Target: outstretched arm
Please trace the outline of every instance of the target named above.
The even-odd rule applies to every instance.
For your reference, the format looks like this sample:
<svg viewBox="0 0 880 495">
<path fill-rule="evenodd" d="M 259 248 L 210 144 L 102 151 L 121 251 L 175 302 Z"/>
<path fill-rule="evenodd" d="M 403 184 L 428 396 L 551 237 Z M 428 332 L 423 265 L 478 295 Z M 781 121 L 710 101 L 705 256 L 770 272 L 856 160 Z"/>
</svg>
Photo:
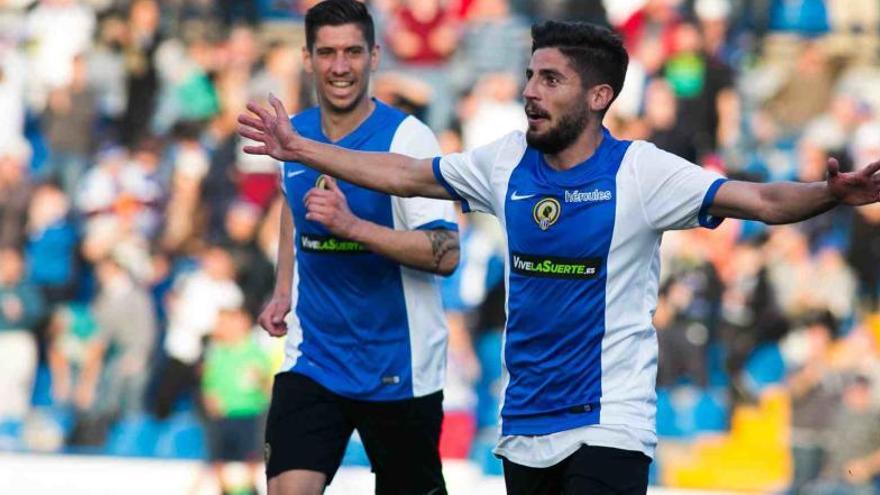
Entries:
<svg viewBox="0 0 880 495">
<path fill-rule="evenodd" d="M 858 171 L 849 173 L 840 173 L 838 161 L 830 159 L 828 163 L 828 179 L 824 182 L 802 183 L 788 182 L 766 183 L 756 183 L 733 181 L 725 183 L 719 188 L 709 212 L 712 216 L 759 220 L 768 224 L 781 224 L 798 222 L 825 212 L 840 204 L 856 206 L 880 202 L 880 161 L 872 163 Z"/>
<path fill-rule="evenodd" d="M 367 188 L 402 197 L 420 196 L 444 199 L 452 199 L 444 187 L 435 180 L 431 159 L 416 159 L 398 154 L 354 151 L 304 138 L 294 131 L 282 103 L 270 94 L 269 101 L 273 108 L 272 112 L 252 102 L 246 106 L 253 113 L 239 115 L 239 134 L 260 144 L 244 147 L 245 153 L 270 156 L 280 161 L 294 161 L 303 163 L 321 172 Z"/>
</svg>

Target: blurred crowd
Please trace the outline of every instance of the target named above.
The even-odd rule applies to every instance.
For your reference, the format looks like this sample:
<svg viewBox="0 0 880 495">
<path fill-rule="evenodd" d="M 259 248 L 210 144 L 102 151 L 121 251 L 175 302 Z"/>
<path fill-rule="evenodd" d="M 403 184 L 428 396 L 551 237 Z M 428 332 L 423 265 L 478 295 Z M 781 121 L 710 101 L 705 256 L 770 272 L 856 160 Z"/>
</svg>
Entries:
<svg viewBox="0 0 880 495">
<path fill-rule="evenodd" d="M 310 80 L 301 68 L 302 15 L 314 0 L 0 0 L 0 390 L 0 420 L 24 423 L 37 405 L 73 410 L 74 420 L 63 436 L 66 448 L 103 446 L 112 427 L 126 416 L 147 414 L 162 421 L 190 405 L 211 429 L 265 413 L 271 373 L 280 363 L 280 346 L 253 329 L 253 321 L 273 286 L 280 208 L 275 162 L 242 153 L 235 120 L 247 102 L 274 93 L 294 112 L 314 104 Z M 822 181 L 828 157 L 848 171 L 880 158 L 880 3 L 869 0 L 543 0 L 377 0 L 368 2 L 377 21 L 383 61 L 372 83 L 375 96 L 425 120 L 437 134 L 445 153 L 479 146 L 526 125 L 520 95 L 529 53 L 529 24 L 544 18 L 587 20 L 612 26 L 620 32 L 632 57 L 624 88 L 604 124 L 619 138 L 651 140 L 662 148 L 738 179 Z M 791 393 L 796 492 L 873 493 L 872 479 L 880 470 L 880 321 L 880 206 L 837 209 L 796 226 L 778 227 L 728 220 L 715 232 L 698 231 L 668 234 L 663 245 L 664 270 L 656 321 L 661 353 L 658 383 L 661 391 L 684 386 L 723 389 L 728 409 L 757 400 L 763 385 L 747 367 L 756 349 L 774 347 L 785 365 L 776 382 Z M 462 264 L 443 285 L 451 332 L 443 448 L 445 457 L 473 457 L 476 444 L 496 434 L 498 398 L 503 378 L 499 357 L 504 319 L 503 246 L 496 222 L 476 215 L 462 220 Z"/>
</svg>

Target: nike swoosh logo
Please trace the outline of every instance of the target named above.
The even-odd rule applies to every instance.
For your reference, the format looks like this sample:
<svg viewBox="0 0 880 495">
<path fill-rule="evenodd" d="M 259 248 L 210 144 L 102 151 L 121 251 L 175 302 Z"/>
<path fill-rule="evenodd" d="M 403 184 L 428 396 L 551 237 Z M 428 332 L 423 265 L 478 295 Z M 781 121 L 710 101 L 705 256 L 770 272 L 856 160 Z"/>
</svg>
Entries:
<svg viewBox="0 0 880 495">
<path fill-rule="evenodd" d="M 519 195 L 516 190 L 511 194 L 510 199 L 514 201 L 528 199 L 534 197 L 536 194 Z"/>
<path fill-rule="evenodd" d="M 299 170 L 297 171 L 292 171 L 287 173 L 287 177 L 290 178 L 291 178 L 304 173 L 307 171 L 303 170 Z"/>
</svg>

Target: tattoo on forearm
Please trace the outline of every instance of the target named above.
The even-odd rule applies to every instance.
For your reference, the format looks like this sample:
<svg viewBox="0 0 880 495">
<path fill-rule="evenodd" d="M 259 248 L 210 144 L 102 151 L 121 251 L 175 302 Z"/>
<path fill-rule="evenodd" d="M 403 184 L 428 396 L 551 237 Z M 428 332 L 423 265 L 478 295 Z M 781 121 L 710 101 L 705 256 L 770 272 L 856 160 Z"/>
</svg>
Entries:
<svg viewBox="0 0 880 495">
<path fill-rule="evenodd" d="M 432 245 L 433 261 L 432 268 L 435 270 L 439 269 L 444 259 L 451 253 L 457 252 L 460 250 L 457 233 L 445 230 L 430 230 L 425 233 Z"/>
</svg>

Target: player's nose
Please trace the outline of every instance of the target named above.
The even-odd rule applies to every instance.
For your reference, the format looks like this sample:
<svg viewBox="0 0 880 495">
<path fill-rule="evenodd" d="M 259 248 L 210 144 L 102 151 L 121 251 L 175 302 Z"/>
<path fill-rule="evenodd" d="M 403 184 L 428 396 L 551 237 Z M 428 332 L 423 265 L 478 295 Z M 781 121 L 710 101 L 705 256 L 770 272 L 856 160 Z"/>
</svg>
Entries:
<svg viewBox="0 0 880 495">
<path fill-rule="evenodd" d="M 330 68 L 333 75 L 341 76 L 349 73 L 351 66 L 347 58 L 343 56 L 339 56 L 334 59 L 332 63 Z"/>
<path fill-rule="evenodd" d="M 527 81 L 523 89 L 522 93 L 522 97 L 526 100 L 536 100 L 540 98 L 538 94 L 536 88 L 535 78 L 531 78 L 531 79 Z"/>
</svg>

